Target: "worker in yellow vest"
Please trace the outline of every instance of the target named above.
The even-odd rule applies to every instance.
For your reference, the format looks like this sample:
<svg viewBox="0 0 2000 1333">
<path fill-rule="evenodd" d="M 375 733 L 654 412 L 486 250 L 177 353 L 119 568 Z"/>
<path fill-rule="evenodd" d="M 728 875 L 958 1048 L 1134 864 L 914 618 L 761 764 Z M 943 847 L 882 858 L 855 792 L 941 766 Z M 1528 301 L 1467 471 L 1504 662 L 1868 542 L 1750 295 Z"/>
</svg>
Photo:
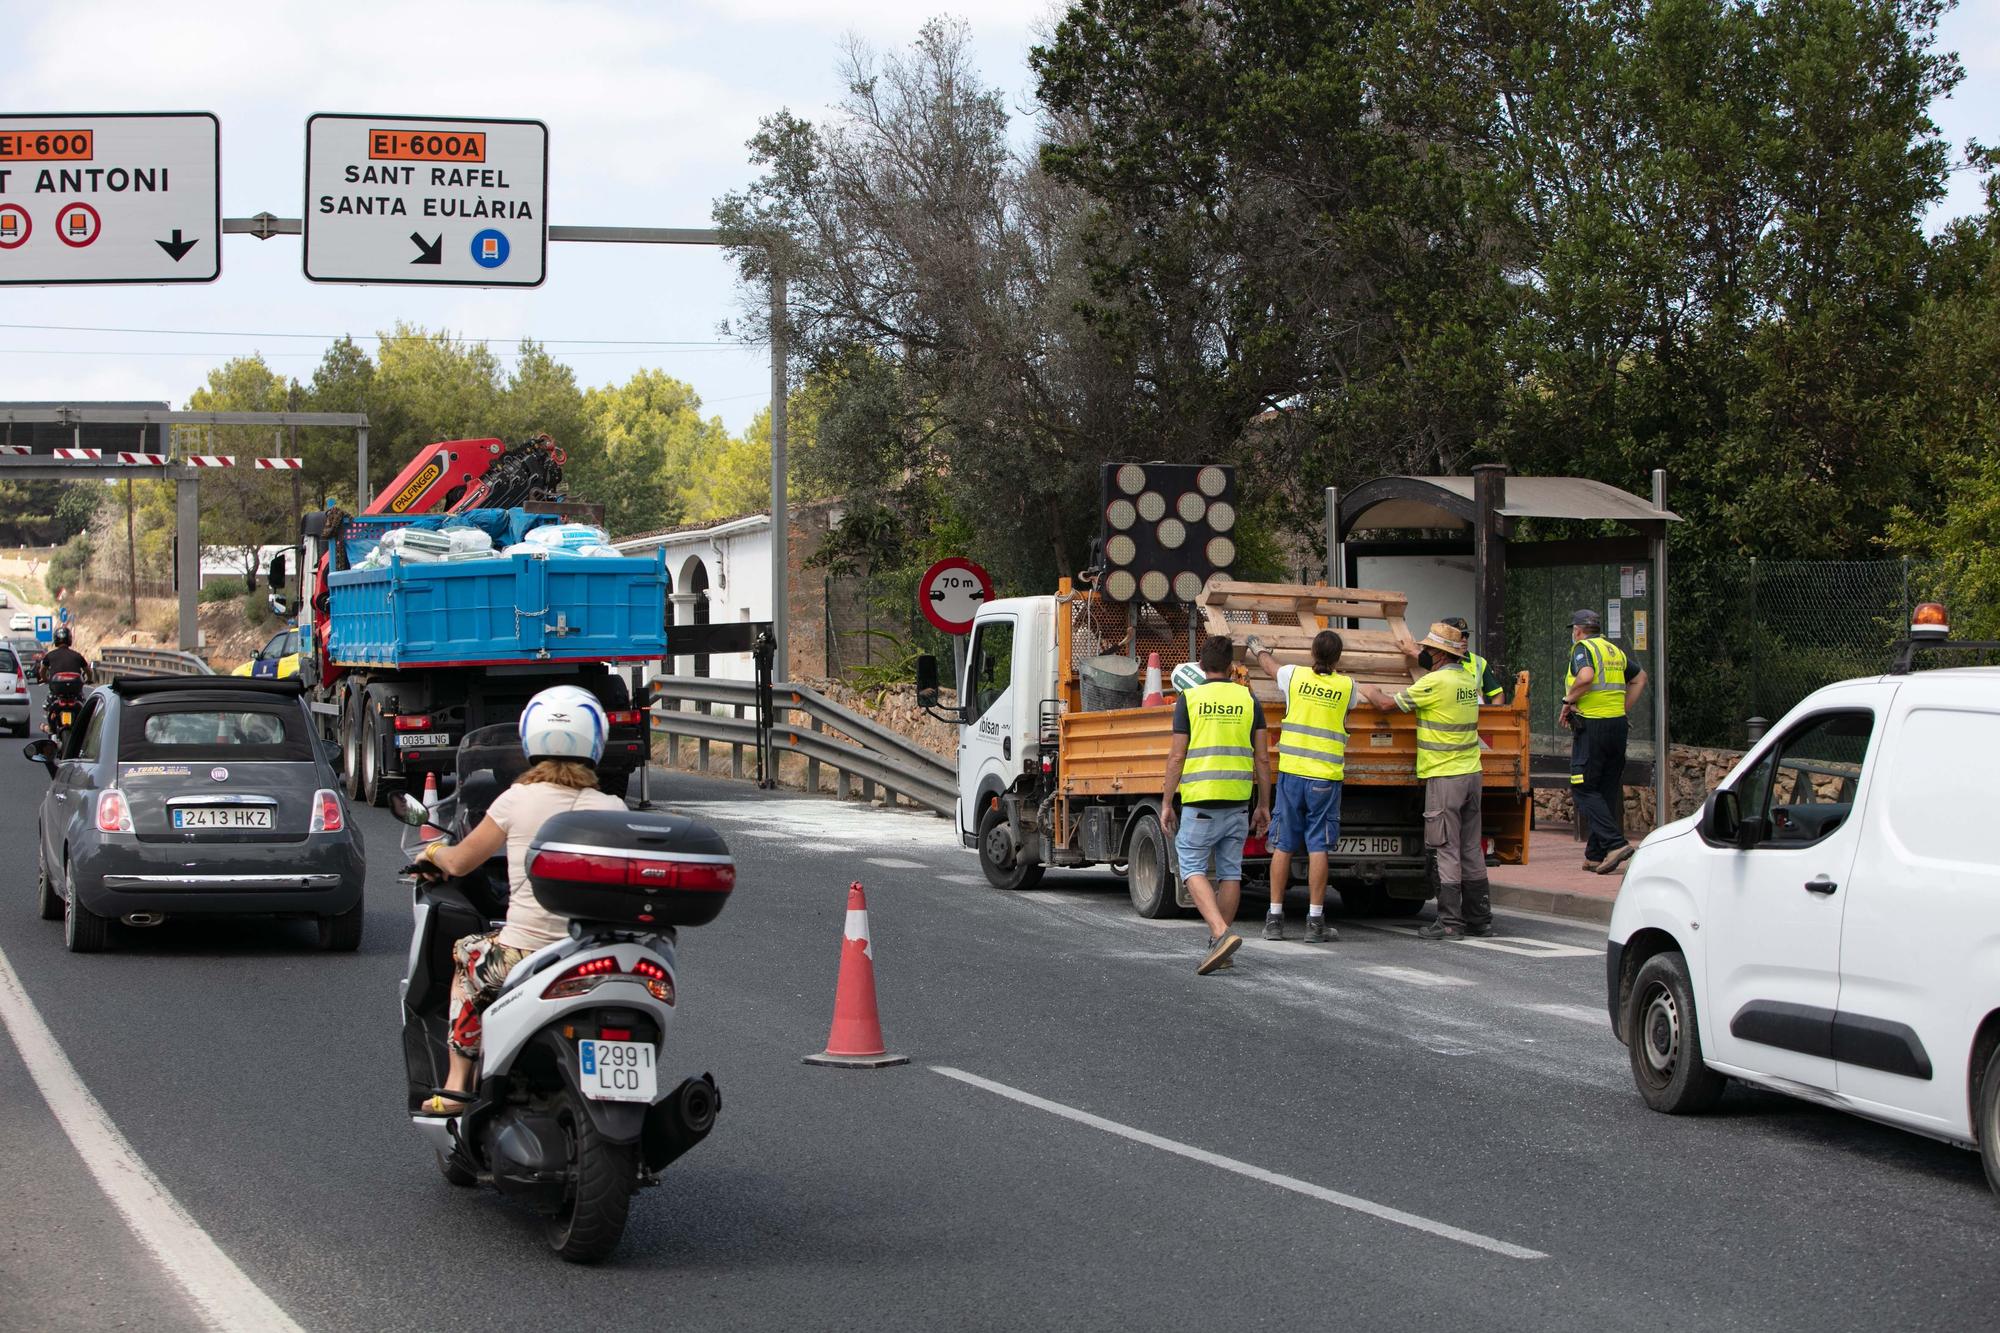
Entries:
<svg viewBox="0 0 2000 1333">
<path fill-rule="evenodd" d="M 1571 790 L 1578 820 L 1588 828 L 1583 869 L 1606 874 L 1615 873 L 1636 851 L 1623 834 L 1623 780 L 1629 735 L 1628 711 L 1644 695 L 1647 673 L 1603 635 L 1601 617 L 1597 611 L 1583 608 L 1572 615 L 1572 649 L 1559 721 L 1572 729 Z"/>
<path fill-rule="evenodd" d="M 1198 975 L 1226 967 L 1243 940 L 1229 929 L 1240 903 L 1243 847 L 1249 834 L 1262 834 L 1269 825 L 1270 795 L 1268 743 L 1259 705 L 1249 689 L 1230 678 L 1235 650 L 1231 638 L 1216 635 L 1204 641 L 1197 657 L 1204 682 L 1177 695 L 1163 789 L 1161 826 L 1174 839 L 1179 870 L 1209 931 Z"/>
<path fill-rule="evenodd" d="M 1280 663 L 1257 636 L 1249 636 L 1246 648 L 1283 692 L 1287 705 L 1278 741 L 1276 793 L 1271 827 L 1270 902 L 1263 930 L 1265 940 L 1283 940 L 1284 900 L 1294 856 L 1308 857 L 1309 909 L 1303 941 L 1313 943 L 1339 939 L 1338 931 L 1327 924 L 1324 912 L 1331 856 L 1339 836 L 1348 710 L 1354 696 L 1354 680 L 1335 671 L 1344 646 L 1338 632 L 1322 629 L 1312 639 L 1310 668 Z"/>
<path fill-rule="evenodd" d="M 1485 861 L 1481 807 L 1483 788 L 1480 738 L 1478 728 L 1482 681 L 1468 660 L 1470 647 L 1465 631 L 1440 620 L 1420 643 L 1437 667 L 1391 698 L 1369 688 L 1365 696 L 1379 707 L 1393 707 L 1416 716 L 1416 776 L 1424 782 L 1424 842 L 1434 858 L 1438 885 L 1438 919 L 1417 932 L 1423 939 L 1440 940 L 1492 934 L 1490 894 Z"/>
</svg>

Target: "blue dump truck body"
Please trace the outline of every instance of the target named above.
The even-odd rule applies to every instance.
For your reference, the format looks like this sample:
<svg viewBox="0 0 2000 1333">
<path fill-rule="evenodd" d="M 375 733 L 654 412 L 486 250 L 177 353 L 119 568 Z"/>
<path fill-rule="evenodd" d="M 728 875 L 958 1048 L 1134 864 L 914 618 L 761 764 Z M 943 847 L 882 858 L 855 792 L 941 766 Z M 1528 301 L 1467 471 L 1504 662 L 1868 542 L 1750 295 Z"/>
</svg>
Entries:
<svg viewBox="0 0 2000 1333">
<path fill-rule="evenodd" d="M 329 659 L 342 666 L 396 668 L 654 660 L 664 656 L 668 580 L 662 551 L 642 557 L 503 556 L 461 561 L 415 562 L 392 556 L 386 566 L 329 573 Z M 383 532 L 407 527 L 478 526 L 493 534 L 497 545 L 520 540 L 527 530 L 552 518 L 502 509 L 443 518 L 374 517 L 348 520 L 349 562 L 357 562 Z"/>
</svg>

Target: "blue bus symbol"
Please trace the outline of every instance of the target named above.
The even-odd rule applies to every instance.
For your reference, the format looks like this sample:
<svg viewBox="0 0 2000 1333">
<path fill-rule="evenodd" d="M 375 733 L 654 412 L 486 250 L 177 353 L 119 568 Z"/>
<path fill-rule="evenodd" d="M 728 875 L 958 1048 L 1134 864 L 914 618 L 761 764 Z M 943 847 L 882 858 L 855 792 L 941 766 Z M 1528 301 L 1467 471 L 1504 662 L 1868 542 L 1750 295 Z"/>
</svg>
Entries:
<svg viewBox="0 0 2000 1333">
<path fill-rule="evenodd" d="M 470 249 L 473 260 L 481 266 L 489 269 L 501 267 L 507 260 L 510 252 L 509 242 L 503 233 L 494 229 L 486 229 L 477 233 L 472 239 Z"/>
</svg>

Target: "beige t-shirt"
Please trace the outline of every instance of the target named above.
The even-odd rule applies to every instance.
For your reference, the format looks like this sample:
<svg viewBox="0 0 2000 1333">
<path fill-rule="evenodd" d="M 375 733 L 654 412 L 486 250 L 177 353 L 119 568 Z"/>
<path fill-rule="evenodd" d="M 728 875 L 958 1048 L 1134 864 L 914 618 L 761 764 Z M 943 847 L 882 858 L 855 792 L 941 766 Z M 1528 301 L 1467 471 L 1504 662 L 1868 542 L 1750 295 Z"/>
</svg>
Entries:
<svg viewBox="0 0 2000 1333">
<path fill-rule="evenodd" d="M 595 789 L 579 791 L 550 782 L 512 786 L 489 806 L 487 814 L 506 834 L 509 899 L 505 923 L 496 940 L 500 945 L 532 951 L 565 938 L 568 920 L 546 910 L 535 898 L 526 870 L 530 844 L 548 818 L 575 810 L 626 810 L 624 801 Z"/>
</svg>

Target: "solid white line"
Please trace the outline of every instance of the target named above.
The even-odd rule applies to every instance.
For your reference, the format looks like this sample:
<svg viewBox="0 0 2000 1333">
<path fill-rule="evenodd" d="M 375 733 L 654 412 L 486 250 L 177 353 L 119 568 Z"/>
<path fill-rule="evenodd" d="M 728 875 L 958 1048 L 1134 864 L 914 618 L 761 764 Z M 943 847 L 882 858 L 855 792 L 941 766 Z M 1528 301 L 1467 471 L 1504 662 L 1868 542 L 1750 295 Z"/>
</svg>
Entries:
<svg viewBox="0 0 2000 1333">
<path fill-rule="evenodd" d="M 1273 1172 L 1241 1161 L 1168 1139 L 951 1067 L 932 1066 L 933 1072 L 1026 1105 L 1130 1140 L 1385 1221 L 1513 1259 L 1534 1260 L 1548 1258 L 1547 1254 Z"/>
<path fill-rule="evenodd" d="M 303 1333 L 299 1326 L 230 1259 L 155 1177 L 83 1083 L 46 1026 L 4 954 L 0 950 L 0 1016 L 49 1107 L 97 1183 L 166 1272 L 183 1287 L 208 1326 L 222 1333 Z"/>
</svg>

